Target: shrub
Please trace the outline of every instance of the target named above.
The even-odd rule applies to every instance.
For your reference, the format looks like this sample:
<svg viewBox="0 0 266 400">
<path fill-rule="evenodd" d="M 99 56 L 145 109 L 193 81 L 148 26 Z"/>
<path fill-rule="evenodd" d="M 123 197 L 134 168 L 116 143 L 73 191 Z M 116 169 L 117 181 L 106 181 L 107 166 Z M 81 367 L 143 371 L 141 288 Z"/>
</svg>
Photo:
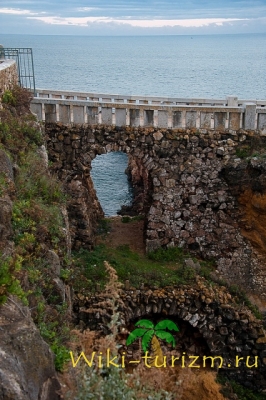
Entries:
<svg viewBox="0 0 266 400">
<path fill-rule="evenodd" d="M 26 294 L 22 289 L 19 281 L 17 278 L 17 274 L 21 268 L 22 258 L 18 255 L 12 258 L 4 259 L 0 257 L 1 268 L 0 269 L 0 304 L 2 304 L 6 301 L 8 294 L 13 294 L 19 297 L 25 304 L 27 303 L 26 298 Z"/>
<path fill-rule="evenodd" d="M 15 106 L 16 102 L 16 100 L 14 95 L 11 90 L 7 90 L 3 93 L 2 98 L 2 103 L 10 105 Z"/>
</svg>

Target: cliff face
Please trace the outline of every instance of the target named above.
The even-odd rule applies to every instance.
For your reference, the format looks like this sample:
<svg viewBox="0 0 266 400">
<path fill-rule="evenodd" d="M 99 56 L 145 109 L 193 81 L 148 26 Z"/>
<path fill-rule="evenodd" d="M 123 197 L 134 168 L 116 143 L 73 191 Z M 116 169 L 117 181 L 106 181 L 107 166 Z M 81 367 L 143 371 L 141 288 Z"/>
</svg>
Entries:
<svg viewBox="0 0 266 400">
<path fill-rule="evenodd" d="M 0 141 L 1 145 L 0 156 L 0 400 L 55 400 L 60 398 L 58 392 L 60 386 L 55 368 L 56 356 L 51 350 L 51 339 L 55 333 L 50 329 L 62 316 L 57 310 L 57 306 L 70 305 L 70 298 L 68 289 L 60 278 L 60 272 L 63 257 L 67 257 L 70 248 L 67 217 L 62 199 L 63 194 L 57 181 L 49 174 L 47 162 L 48 158 L 44 146 L 40 127 L 29 112 L 30 94 L 16 87 L 7 93 L 0 112 Z M 36 324 L 42 328 L 42 332 L 49 344 L 45 342 Z M 68 308 L 62 317 L 67 320 Z M 57 343 L 57 350 L 61 349 Z"/>
<path fill-rule="evenodd" d="M 28 307 L 23 306 L 16 298 L 11 296 L 5 304 L 1 306 L 0 311 L 0 400 L 59 400 L 60 398 L 57 392 L 60 388 L 56 375 L 54 367 L 54 356 L 47 343 L 45 343 L 32 320 Z"/>
<path fill-rule="evenodd" d="M 41 400 L 54 400 L 59 399 L 57 392 L 60 388 L 56 375 L 54 364 L 54 356 L 48 345 L 42 338 L 31 317 L 31 314 L 28 307 L 23 306 L 22 302 L 16 297 L 9 295 L 6 302 L 0 306 L 0 400 L 36 400 L 37 398 Z M 11 161 L 4 151 L 0 149 L 0 176 L 6 180 L 0 200 L 0 257 L 1 268 L 4 268 L 5 263 L 12 257 L 16 258 L 16 252 L 13 240 L 13 231 L 11 222 L 12 218 L 13 202 L 15 199 L 15 186 L 13 178 L 13 170 Z M 1 296 L 5 293 L 5 285 L 1 284 L 0 289 Z M 5 279 L 4 275 L 0 275 L 2 279 Z"/>
</svg>

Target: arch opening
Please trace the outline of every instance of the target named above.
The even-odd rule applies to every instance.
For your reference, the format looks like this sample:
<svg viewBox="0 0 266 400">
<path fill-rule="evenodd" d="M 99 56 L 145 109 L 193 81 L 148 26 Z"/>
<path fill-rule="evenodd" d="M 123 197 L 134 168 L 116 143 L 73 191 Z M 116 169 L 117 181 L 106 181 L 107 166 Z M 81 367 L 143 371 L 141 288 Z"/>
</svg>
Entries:
<svg viewBox="0 0 266 400">
<path fill-rule="evenodd" d="M 116 216 L 123 206 L 128 207 L 132 206 L 133 198 L 133 187 L 127 175 L 128 161 L 128 155 L 119 151 L 117 152 L 110 152 L 105 154 L 97 155 L 92 162 L 91 176 L 97 196 L 106 217 Z"/>
</svg>

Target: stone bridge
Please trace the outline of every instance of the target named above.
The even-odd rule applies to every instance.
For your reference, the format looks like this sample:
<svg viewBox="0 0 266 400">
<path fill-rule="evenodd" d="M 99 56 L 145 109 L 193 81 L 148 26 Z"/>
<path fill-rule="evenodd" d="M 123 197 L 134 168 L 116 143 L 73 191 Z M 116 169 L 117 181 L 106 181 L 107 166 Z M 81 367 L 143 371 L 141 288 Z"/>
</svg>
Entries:
<svg viewBox="0 0 266 400">
<path fill-rule="evenodd" d="M 71 222 L 72 239 L 74 248 L 93 247 L 97 221 L 104 216 L 97 198 L 90 175 L 91 162 L 97 155 L 113 151 L 121 151 L 129 154 L 129 168 L 136 193 L 135 199 L 137 211 L 145 216 L 145 239 L 147 252 L 160 247 L 181 246 L 205 259 L 215 259 L 219 274 L 232 283 L 237 282 L 248 290 L 266 297 L 266 274 L 264 240 L 264 216 L 266 212 L 266 205 L 263 201 L 266 190 L 266 164 L 263 158 L 240 159 L 236 154 L 236 149 L 242 152 L 257 146 L 263 149 L 266 145 L 260 131 L 246 131 L 242 130 L 221 132 L 217 130 L 179 129 L 145 127 L 122 127 L 102 125 L 46 123 L 46 137 L 49 157 L 53 164 L 53 169 L 64 183 L 70 199 L 68 209 Z M 247 203 L 252 210 L 246 210 Z"/>
<path fill-rule="evenodd" d="M 98 154 L 114 151 L 123 151 L 129 155 L 129 169 L 135 190 L 134 207 L 146 217 L 145 239 L 147 252 L 162 246 L 182 246 L 204 258 L 217 260 L 217 270 L 226 278 L 233 282 L 237 281 L 248 289 L 257 292 L 266 297 L 266 273 L 264 241 L 266 237 L 263 227 L 258 225 L 258 217 L 263 226 L 266 207 L 261 198 L 266 192 L 265 165 L 263 159 L 241 160 L 236 154 L 247 154 L 257 146 L 260 152 L 263 147 L 266 133 L 266 100 L 242 100 L 230 95 L 225 99 L 189 99 L 154 97 L 127 96 L 104 94 L 38 90 L 31 104 L 32 111 L 37 114 L 39 120 L 45 121 L 49 154 L 60 177 L 66 183 L 72 198 L 72 204 L 69 210 L 72 217 L 72 230 L 75 247 L 92 246 L 96 222 L 103 214 L 97 199 L 90 176 L 91 162 Z M 247 210 L 247 203 L 252 209 Z"/>
</svg>

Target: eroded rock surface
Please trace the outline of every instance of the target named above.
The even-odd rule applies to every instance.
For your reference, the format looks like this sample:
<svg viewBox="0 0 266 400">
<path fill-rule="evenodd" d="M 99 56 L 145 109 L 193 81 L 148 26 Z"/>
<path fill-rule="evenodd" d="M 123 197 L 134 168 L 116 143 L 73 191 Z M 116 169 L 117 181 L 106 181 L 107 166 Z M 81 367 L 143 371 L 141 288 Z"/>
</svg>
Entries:
<svg viewBox="0 0 266 400">
<path fill-rule="evenodd" d="M 4 305 L 0 306 L 0 400 L 59 400 L 60 398 L 57 392 L 60 388 L 56 375 L 53 362 L 54 356 L 49 347 L 41 337 L 39 332 L 31 318 L 28 308 L 23 306 L 17 299 L 11 296 Z"/>
</svg>

